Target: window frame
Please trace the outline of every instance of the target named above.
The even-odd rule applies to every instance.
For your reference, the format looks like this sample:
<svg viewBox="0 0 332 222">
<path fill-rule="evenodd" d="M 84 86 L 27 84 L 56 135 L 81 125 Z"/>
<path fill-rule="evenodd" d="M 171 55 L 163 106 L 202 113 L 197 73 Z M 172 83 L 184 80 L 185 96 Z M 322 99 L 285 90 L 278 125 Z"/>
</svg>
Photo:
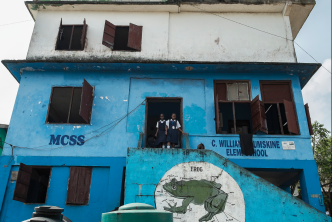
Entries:
<svg viewBox="0 0 332 222">
<path fill-rule="evenodd" d="M 296 107 L 295 105 L 294 94 L 292 87 L 292 81 L 290 80 L 261 80 L 259 81 L 260 87 L 261 101 L 265 104 L 276 104 L 277 106 L 279 122 L 279 126 L 280 128 L 281 134 L 267 134 L 270 135 L 293 135 L 291 136 L 297 135 L 301 135 L 301 130 L 300 132 L 298 117 Z M 288 101 L 292 103 L 294 109 L 295 119 L 297 126 L 298 132 L 300 133 L 296 134 L 292 133 L 286 134 L 284 132 L 281 115 L 280 108 L 280 104 L 284 104 L 284 99 L 281 101 L 275 102 L 277 101 L 265 101 L 263 90 L 263 86 L 264 84 L 277 85 L 283 85 L 287 84 L 289 88 L 292 101 Z M 288 119 L 287 122 L 288 124 Z"/>
<path fill-rule="evenodd" d="M 27 165 L 20 163 L 18 174 L 14 190 L 13 196 L 13 200 L 14 200 L 27 204 L 46 204 L 47 200 L 47 195 L 48 189 L 50 185 L 50 182 L 52 174 L 53 167 L 51 166 L 43 166 Z M 20 182 L 21 172 L 19 171 L 27 171 L 22 169 L 23 168 L 30 168 L 31 170 L 32 171 L 34 169 L 49 169 L 50 172 L 49 177 L 47 183 L 47 189 L 45 199 L 46 200 L 42 203 L 35 203 L 27 202 L 28 195 L 29 191 L 30 183 L 30 181 L 28 186 L 27 184 L 27 190 L 26 194 L 27 196 L 24 198 L 17 198 L 16 188 L 17 184 L 18 183 L 22 183 Z M 31 180 L 31 178 L 32 172 L 31 172 L 29 176 L 29 181 Z"/>
<path fill-rule="evenodd" d="M 219 98 L 217 102 L 219 106 L 219 103 L 231 103 L 232 105 L 233 117 L 234 133 L 230 133 L 226 134 L 218 133 L 219 131 L 219 129 L 217 129 L 217 122 L 216 122 L 219 117 L 216 119 L 215 117 L 216 133 L 217 134 L 227 135 L 232 134 L 237 134 L 236 126 L 235 107 L 235 103 L 247 103 L 250 105 L 252 100 L 251 81 L 249 80 L 215 80 L 213 81 L 214 91 L 214 102 L 216 105 L 217 91 L 217 84 L 221 83 L 226 84 L 226 100 L 220 100 Z M 247 83 L 248 85 L 248 90 L 249 100 L 227 100 L 227 84 L 230 83 Z M 215 110 L 219 110 L 219 108 L 214 110 L 217 111 Z"/>
<path fill-rule="evenodd" d="M 135 52 L 141 52 L 142 50 L 143 28 L 142 24 L 141 26 L 131 23 L 128 24 L 130 25 L 115 25 L 107 20 L 105 20 L 105 24 L 103 34 L 102 44 L 113 51 Z M 128 28 L 128 33 L 127 48 L 130 48 L 130 50 L 116 49 L 114 49 L 116 36 L 116 29 L 117 27 L 122 28 Z M 138 33 L 140 34 L 139 41 L 140 41 L 139 46 L 139 47 L 135 49 L 135 48 L 128 46 L 130 44 L 135 44 L 132 42 L 130 42 L 130 36 L 135 34 L 131 33 L 132 32 L 130 31 L 136 29 L 140 29 L 136 34 Z M 114 26 L 114 36 L 113 43 L 106 41 L 105 34 L 111 36 L 113 36 L 108 32 L 106 30 L 106 26 L 110 26 L 108 27 Z M 113 44 L 112 47 L 108 46 L 112 44 Z"/>
<path fill-rule="evenodd" d="M 82 86 L 52 86 L 51 94 L 50 96 L 47 113 L 46 116 L 45 124 L 66 124 L 85 125 L 90 125 L 91 121 L 92 113 L 92 106 L 89 116 L 89 121 L 88 121 L 85 123 L 69 123 L 70 115 L 71 112 L 73 99 L 74 91 L 75 88 L 82 88 L 81 98 L 80 102 L 80 106 L 81 106 L 83 91 L 84 87 L 84 83 L 87 82 L 92 88 L 92 93 L 93 93 L 91 102 L 93 105 L 94 93 L 94 88 L 95 87 L 91 86 L 84 78 Z M 72 88 L 71 97 L 70 101 L 68 114 L 66 123 L 50 123 L 48 119 L 49 119 L 49 114 L 53 96 L 54 88 Z M 80 113 L 78 114 L 86 121 L 80 114 Z"/>
<path fill-rule="evenodd" d="M 62 17 L 61 20 L 57 36 L 57 39 L 55 47 L 55 51 L 84 51 L 85 47 L 86 38 L 87 28 L 86 20 L 84 18 L 83 24 L 69 24 L 63 25 L 62 22 Z M 59 39 L 60 31 L 62 27 L 72 27 L 70 41 L 69 45 L 69 49 L 58 49 L 58 45 Z M 83 39 L 83 41 L 81 47 L 81 49 L 70 49 L 72 44 L 72 40 L 75 26 L 82 26 L 82 33 L 80 42 L 81 40 L 82 42 L 82 37 Z"/>
</svg>

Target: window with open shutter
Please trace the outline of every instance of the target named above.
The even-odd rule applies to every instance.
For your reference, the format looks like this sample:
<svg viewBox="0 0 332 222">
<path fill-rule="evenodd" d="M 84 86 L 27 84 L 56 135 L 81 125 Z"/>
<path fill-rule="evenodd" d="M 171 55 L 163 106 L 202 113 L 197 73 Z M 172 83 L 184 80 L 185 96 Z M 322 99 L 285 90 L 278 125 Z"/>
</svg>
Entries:
<svg viewBox="0 0 332 222">
<path fill-rule="evenodd" d="M 82 91 L 81 98 L 80 109 L 79 113 L 82 118 L 88 123 L 90 123 L 92 107 L 93 99 L 93 88 L 84 78 Z"/>
<path fill-rule="evenodd" d="M 27 202 L 29 188 L 31 176 L 32 174 L 32 167 L 26 165 L 22 163 L 20 163 L 20 165 L 18 175 L 14 192 L 13 200 L 19 201 L 25 203 Z"/>
<path fill-rule="evenodd" d="M 241 81 L 235 80 L 215 80 L 214 83 L 215 106 L 215 110 L 217 116 L 215 116 L 216 130 L 216 134 L 245 134 L 252 133 L 252 123 L 250 107 L 250 82 L 246 80 Z"/>
<path fill-rule="evenodd" d="M 300 134 L 297 122 L 296 113 L 295 106 L 294 108 L 293 102 L 285 100 L 284 99 L 284 104 L 286 117 L 287 121 L 288 131 L 291 133 L 298 135 Z"/>
<path fill-rule="evenodd" d="M 88 204 L 89 200 L 90 193 L 90 189 L 92 174 L 92 167 L 71 167 L 70 170 L 70 174 L 68 184 L 67 195 L 67 199 L 66 204 L 79 205 L 84 205 Z"/>
<path fill-rule="evenodd" d="M 311 120 L 309 109 L 309 108 L 308 104 L 305 104 L 306 118 L 307 116 L 308 127 L 310 135 L 313 135 L 314 134 L 313 131 Z"/>
<path fill-rule="evenodd" d="M 130 23 L 129 27 L 128 40 L 128 47 L 138 51 L 141 51 L 142 36 L 142 32 L 143 26 L 138 26 L 134 24 Z"/>
<path fill-rule="evenodd" d="M 51 167 L 40 167 L 42 166 L 34 167 L 28 166 L 22 163 L 21 163 L 19 168 L 18 175 L 16 182 L 13 199 L 25 203 L 46 203 L 46 201 L 48 186 L 51 173 Z"/>
<path fill-rule="evenodd" d="M 130 23 L 129 26 L 116 26 L 111 23 L 105 20 L 105 24 L 102 44 L 114 51 L 141 51 L 142 37 L 142 32 L 143 26 L 140 26 Z"/>
<path fill-rule="evenodd" d="M 62 24 L 62 20 L 61 18 L 60 25 L 55 49 L 58 50 L 67 50 L 71 51 L 76 50 L 84 50 L 87 29 L 87 25 L 85 20 L 84 18 L 83 24 L 64 25 Z"/>
<path fill-rule="evenodd" d="M 92 106 L 93 100 L 93 91 L 94 89 L 84 78 L 83 83 L 83 87 L 53 87 L 52 90 L 49 106 L 47 116 L 46 123 L 66 123 L 85 124 L 89 124 L 91 119 Z"/>
<path fill-rule="evenodd" d="M 116 26 L 109 22 L 110 21 L 105 20 L 104 32 L 103 37 L 102 44 L 109 48 L 113 50 L 115 37 Z"/>
<path fill-rule="evenodd" d="M 259 100 L 259 96 L 256 96 L 252 102 L 251 103 L 251 113 L 252 117 L 253 133 L 256 133 L 257 131 L 261 131 L 267 134 L 268 132 L 267 126 L 266 123 L 266 119 L 264 103 L 263 102 Z"/>
<path fill-rule="evenodd" d="M 296 134 L 300 134 L 299 129 L 294 100 L 293 95 L 291 84 L 291 81 L 260 81 L 262 99 L 264 103 L 266 112 L 267 125 L 269 134 L 280 134 L 285 135 Z"/>
</svg>

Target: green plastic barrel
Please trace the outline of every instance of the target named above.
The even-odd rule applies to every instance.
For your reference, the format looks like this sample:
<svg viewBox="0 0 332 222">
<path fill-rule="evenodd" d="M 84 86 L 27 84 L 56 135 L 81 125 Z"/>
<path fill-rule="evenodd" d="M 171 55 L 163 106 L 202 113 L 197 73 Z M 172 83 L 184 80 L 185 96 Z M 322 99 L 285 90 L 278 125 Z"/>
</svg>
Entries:
<svg viewBox="0 0 332 222">
<path fill-rule="evenodd" d="M 165 212 L 163 211 L 157 210 L 152 206 L 147 204 L 139 203 L 131 203 L 133 204 L 128 204 L 120 207 L 118 211 L 115 211 L 107 213 L 103 213 L 102 216 L 102 222 L 173 222 L 173 214 L 169 212 Z"/>
</svg>

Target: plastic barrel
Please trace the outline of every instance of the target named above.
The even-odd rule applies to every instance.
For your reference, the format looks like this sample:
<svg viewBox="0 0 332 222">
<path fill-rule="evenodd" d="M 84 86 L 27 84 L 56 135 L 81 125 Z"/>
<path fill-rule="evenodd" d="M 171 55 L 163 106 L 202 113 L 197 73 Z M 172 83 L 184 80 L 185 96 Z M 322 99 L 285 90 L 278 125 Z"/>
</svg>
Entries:
<svg viewBox="0 0 332 222">
<path fill-rule="evenodd" d="M 139 203 L 131 203 L 133 204 L 128 204 L 120 207 L 118 211 L 115 211 L 107 213 L 103 213 L 102 216 L 102 222 L 173 222 L 173 214 L 169 212 L 165 212 L 163 211 L 157 210 L 152 206 L 147 204 Z"/>
</svg>

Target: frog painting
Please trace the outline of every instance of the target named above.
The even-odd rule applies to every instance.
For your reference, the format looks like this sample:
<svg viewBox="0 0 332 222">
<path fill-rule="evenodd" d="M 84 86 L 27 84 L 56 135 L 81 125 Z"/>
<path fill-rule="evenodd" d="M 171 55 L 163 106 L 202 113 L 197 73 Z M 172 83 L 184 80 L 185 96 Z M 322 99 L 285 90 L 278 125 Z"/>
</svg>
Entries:
<svg viewBox="0 0 332 222">
<path fill-rule="evenodd" d="M 199 222 L 211 220 L 214 216 L 223 212 L 228 198 L 228 194 L 221 190 L 221 184 L 213 181 L 209 181 L 204 179 L 198 180 L 192 180 L 186 181 L 182 180 L 178 181 L 174 178 L 170 182 L 163 185 L 164 190 L 165 190 L 172 196 L 179 199 L 183 199 L 182 206 L 177 206 L 176 202 L 173 206 L 168 203 L 169 207 L 164 207 L 164 210 L 174 213 L 183 214 L 187 213 L 187 208 L 189 204 L 202 205 L 204 204 L 204 208 L 208 213 L 200 218 Z"/>
</svg>

